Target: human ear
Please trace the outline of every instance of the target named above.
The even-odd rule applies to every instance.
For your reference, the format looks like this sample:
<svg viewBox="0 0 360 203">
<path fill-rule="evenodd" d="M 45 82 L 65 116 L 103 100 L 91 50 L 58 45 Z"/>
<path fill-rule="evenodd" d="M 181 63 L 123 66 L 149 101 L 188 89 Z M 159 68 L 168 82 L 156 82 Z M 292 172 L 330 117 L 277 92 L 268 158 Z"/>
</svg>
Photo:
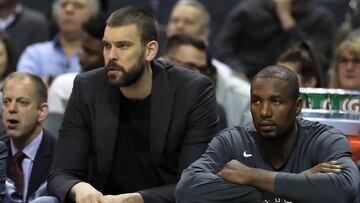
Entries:
<svg viewBox="0 0 360 203">
<path fill-rule="evenodd" d="M 40 105 L 39 112 L 38 121 L 41 122 L 45 120 L 49 112 L 49 108 L 47 103 L 43 103 Z"/>
<path fill-rule="evenodd" d="M 301 111 L 303 103 L 302 104 L 302 99 L 303 98 L 299 97 L 296 99 L 295 106 L 296 115 L 299 115 Z"/>
<path fill-rule="evenodd" d="M 158 46 L 159 46 L 157 41 L 153 40 L 149 42 L 148 41 L 146 48 L 145 59 L 148 61 L 150 61 L 154 59 L 158 51 Z"/>
</svg>

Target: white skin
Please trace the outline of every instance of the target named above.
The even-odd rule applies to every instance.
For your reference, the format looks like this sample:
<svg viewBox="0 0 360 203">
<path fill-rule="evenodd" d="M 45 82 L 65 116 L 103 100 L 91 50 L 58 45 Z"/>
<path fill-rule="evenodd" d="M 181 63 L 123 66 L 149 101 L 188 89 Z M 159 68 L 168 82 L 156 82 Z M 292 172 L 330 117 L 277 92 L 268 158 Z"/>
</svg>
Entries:
<svg viewBox="0 0 360 203">
<path fill-rule="evenodd" d="M 145 70 L 137 81 L 125 87 L 120 87 L 120 91 L 128 98 L 135 99 L 144 99 L 151 93 L 152 77 L 150 62 L 156 55 L 158 48 L 158 43 L 155 41 L 151 41 L 144 45 L 141 42 L 139 33 L 135 25 L 129 25 L 125 26 L 112 28 L 110 27 L 106 27 L 103 40 L 104 48 L 103 52 L 104 56 L 105 64 L 109 63 L 109 61 L 115 61 L 116 65 L 121 65 L 125 71 L 129 71 L 135 68 L 141 58 L 145 60 Z M 104 195 L 89 184 L 85 182 L 79 182 L 72 187 L 70 191 L 70 196 L 78 203 L 143 203 L 144 201 L 139 192 L 114 195 Z M 107 73 L 108 77 L 112 79 L 114 82 L 123 80 L 124 72 L 115 67 L 110 67 Z"/>
<path fill-rule="evenodd" d="M 279 19 L 283 29 L 284 30 L 286 31 L 292 28 L 296 25 L 296 22 L 291 13 L 292 5 L 293 0 L 271 0 L 273 4 L 277 15 Z"/>
<path fill-rule="evenodd" d="M 339 80 L 341 87 L 341 88 L 355 90 L 360 90 L 360 61 L 357 57 L 350 53 L 346 51 L 344 51 L 340 53 L 340 57 L 345 58 L 348 60 L 346 63 L 339 63 L 337 69 Z"/>
<path fill-rule="evenodd" d="M 3 123 L 5 127 L 7 134 L 12 140 L 17 148 L 22 149 L 34 140 L 35 138 L 40 132 L 42 128 L 42 122 L 46 117 L 48 113 L 48 107 L 47 103 L 38 104 L 39 103 L 33 90 L 34 86 L 29 78 L 13 78 L 8 80 L 4 87 L 3 94 Z"/>
<path fill-rule="evenodd" d="M 166 33 L 167 37 L 170 37 L 176 34 L 182 33 L 186 33 L 200 38 L 206 41 L 209 35 L 209 29 L 205 26 L 202 24 L 201 17 L 201 12 L 198 8 L 188 5 L 179 5 L 175 7 L 174 7 L 171 13 L 171 14 L 167 27 Z"/>
</svg>

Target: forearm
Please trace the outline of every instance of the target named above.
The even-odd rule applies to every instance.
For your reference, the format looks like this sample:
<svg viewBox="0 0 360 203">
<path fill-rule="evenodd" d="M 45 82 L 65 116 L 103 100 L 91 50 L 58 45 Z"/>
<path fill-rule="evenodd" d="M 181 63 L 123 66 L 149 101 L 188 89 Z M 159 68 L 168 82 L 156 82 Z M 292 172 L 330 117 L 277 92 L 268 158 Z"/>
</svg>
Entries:
<svg viewBox="0 0 360 203">
<path fill-rule="evenodd" d="M 285 197 L 292 200 L 296 202 L 319 202 L 338 203 L 353 202 L 354 199 L 358 190 L 358 181 L 351 182 L 351 178 L 347 175 L 334 173 L 332 174 L 301 174 L 279 173 L 275 180 L 275 194 L 281 196 Z"/>
<path fill-rule="evenodd" d="M 269 193 L 273 194 L 275 190 L 275 178 L 278 173 L 278 172 L 269 171 L 261 169 L 254 168 L 250 168 L 251 170 L 248 174 L 249 178 L 248 182 L 244 184 L 247 185 L 252 186 L 257 188 L 268 193 Z"/>
<path fill-rule="evenodd" d="M 160 202 L 158 203 L 167 202 L 175 202 L 175 198 L 174 195 L 175 191 L 176 183 L 172 184 L 170 184 L 159 187 L 150 188 L 148 189 L 139 191 L 139 194 L 142 196 L 144 203 L 155 203 Z"/>
<path fill-rule="evenodd" d="M 261 202 L 262 196 L 262 192 L 256 188 L 243 185 L 234 184 L 223 179 L 214 174 L 207 172 L 203 171 L 200 169 L 190 168 L 185 171 L 182 176 L 177 186 L 175 194 L 176 198 L 176 202 L 181 203 L 189 203 L 194 202 L 201 203 L 216 202 L 220 203 L 231 202 L 243 202 L 256 203 Z"/>
<path fill-rule="evenodd" d="M 275 12 L 277 15 L 283 30 L 286 31 L 287 31 L 294 27 L 296 24 L 295 18 L 292 16 L 291 9 L 293 1 L 294 0 L 272 0 L 274 6 Z"/>
</svg>

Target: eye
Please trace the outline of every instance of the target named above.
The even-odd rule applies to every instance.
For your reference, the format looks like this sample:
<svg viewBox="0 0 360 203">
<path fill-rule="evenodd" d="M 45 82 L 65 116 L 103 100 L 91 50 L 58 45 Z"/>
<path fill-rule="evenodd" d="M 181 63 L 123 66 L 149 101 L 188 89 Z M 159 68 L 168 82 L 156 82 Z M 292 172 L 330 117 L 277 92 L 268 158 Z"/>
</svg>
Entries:
<svg viewBox="0 0 360 203">
<path fill-rule="evenodd" d="M 19 100 L 18 102 L 20 106 L 26 106 L 30 103 L 27 101 L 23 100 Z"/>
<path fill-rule="evenodd" d="M 5 105 L 5 106 L 9 104 L 10 102 L 10 100 L 8 99 L 3 99 L 3 105 Z"/>
<path fill-rule="evenodd" d="M 251 99 L 251 104 L 256 104 L 254 105 L 260 104 L 260 100 L 258 99 Z"/>
<path fill-rule="evenodd" d="M 130 47 L 129 44 L 125 43 L 121 43 L 117 45 L 118 48 L 123 49 L 128 49 Z"/>
<path fill-rule="evenodd" d="M 104 49 L 110 49 L 111 47 L 111 45 L 109 43 L 105 42 L 103 42 L 103 45 Z"/>
<path fill-rule="evenodd" d="M 276 105 L 278 105 L 282 102 L 279 100 L 273 100 L 272 103 Z"/>
</svg>

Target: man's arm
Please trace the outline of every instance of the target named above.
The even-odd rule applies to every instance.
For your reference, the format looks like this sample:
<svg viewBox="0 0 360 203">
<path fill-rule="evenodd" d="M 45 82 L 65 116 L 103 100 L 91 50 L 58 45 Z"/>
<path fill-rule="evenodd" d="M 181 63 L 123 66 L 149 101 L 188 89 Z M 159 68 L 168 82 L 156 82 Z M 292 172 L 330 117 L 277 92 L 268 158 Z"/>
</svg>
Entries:
<svg viewBox="0 0 360 203">
<path fill-rule="evenodd" d="M 276 196 L 280 196 L 296 202 L 327 202 L 331 203 L 352 202 L 356 195 L 357 189 L 359 182 L 359 173 L 351 158 L 349 146 L 345 137 L 336 137 L 336 139 L 318 142 L 325 145 L 316 147 L 318 149 L 319 161 L 325 157 L 328 159 L 336 159 L 336 162 L 332 161 L 321 163 L 306 171 L 299 174 L 276 172 L 253 168 L 249 167 L 238 161 L 234 160 L 228 162 L 222 170 L 217 174 L 226 180 L 238 184 L 252 186 Z"/>
<path fill-rule="evenodd" d="M 222 178 L 216 175 L 223 167 L 224 165 L 234 157 L 234 151 L 239 148 L 243 147 L 241 136 L 236 129 L 233 129 L 224 131 L 213 139 L 205 153 L 200 158 L 184 171 L 178 184 L 175 195 L 176 195 L 176 201 L 180 203 L 201 202 L 255 202 L 260 202 L 262 198 L 262 192 L 254 187 L 236 184 L 226 181 Z"/>
<path fill-rule="evenodd" d="M 334 36 L 335 30 L 335 21 L 333 17 L 330 12 L 326 12 L 321 10 L 321 12 L 317 9 L 312 10 L 308 11 L 308 16 L 305 16 L 306 19 L 303 19 L 303 22 L 297 22 L 291 11 L 293 0 L 271 0 L 274 6 L 275 12 L 278 17 L 281 26 L 283 30 L 289 34 L 294 41 L 306 40 L 310 40 L 316 47 L 318 49 L 326 56 L 328 55 L 332 45 L 332 41 Z M 309 7 L 317 8 L 316 5 L 309 5 Z M 307 27 L 307 32 L 302 29 L 301 27 Z M 312 30 L 309 33 L 309 27 Z M 305 22 L 306 24 L 302 23 Z"/>
<path fill-rule="evenodd" d="M 80 100 L 79 78 L 77 77 L 74 82 L 74 86 L 73 91 L 68 102 L 67 108 L 65 112 L 63 122 L 60 130 L 58 142 L 54 154 L 53 161 L 48 180 L 48 186 L 49 194 L 57 197 L 62 203 L 66 198 L 71 188 L 75 185 L 86 180 L 87 172 L 89 166 L 88 159 L 89 161 L 90 146 L 91 144 L 90 137 L 84 116 L 81 112 L 81 108 L 84 108 Z"/>
<path fill-rule="evenodd" d="M 223 178 L 228 181 L 236 184 L 252 186 L 272 194 L 275 192 L 275 179 L 278 172 L 270 171 L 265 170 L 256 168 L 249 167 L 240 162 L 236 160 L 232 160 L 227 163 L 224 167 L 217 175 Z M 321 163 L 301 173 L 304 174 L 329 173 L 327 174 L 337 173 L 341 172 L 341 166 L 335 161 L 330 161 L 332 162 Z"/>
<path fill-rule="evenodd" d="M 185 95 L 192 99 L 190 103 L 186 107 L 181 109 L 189 112 L 187 119 L 184 123 L 186 127 L 186 129 L 183 136 L 181 145 L 174 143 L 175 145 L 179 145 L 180 149 L 177 159 L 177 165 L 176 167 L 177 177 L 172 177 L 175 181 L 171 184 L 139 191 L 146 203 L 151 202 L 174 202 L 175 200 L 174 193 L 177 182 L 183 170 L 186 168 L 204 153 L 209 143 L 219 130 L 219 119 L 215 94 L 213 82 L 206 77 L 201 76 L 201 78 L 194 79 L 192 85 L 190 85 L 191 90 L 187 89 L 181 91 L 188 91 Z"/>
<path fill-rule="evenodd" d="M 354 201 L 359 186 L 360 178 L 359 171 L 351 158 L 351 150 L 350 145 L 346 137 L 337 130 L 335 129 L 331 129 L 321 133 L 317 139 L 310 153 L 313 159 L 318 163 L 336 160 L 339 165 L 341 165 L 341 172 L 329 174 L 320 173 L 314 174 L 300 174 L 280 173 L 276 176 L 275 183 L 275 193 L 281 196 L 287 197 L 297 202 L 333 202 L 335 203 L 350 202 Z M 298 191 L 302 191 L 300 195 Z"/>
</svg>

